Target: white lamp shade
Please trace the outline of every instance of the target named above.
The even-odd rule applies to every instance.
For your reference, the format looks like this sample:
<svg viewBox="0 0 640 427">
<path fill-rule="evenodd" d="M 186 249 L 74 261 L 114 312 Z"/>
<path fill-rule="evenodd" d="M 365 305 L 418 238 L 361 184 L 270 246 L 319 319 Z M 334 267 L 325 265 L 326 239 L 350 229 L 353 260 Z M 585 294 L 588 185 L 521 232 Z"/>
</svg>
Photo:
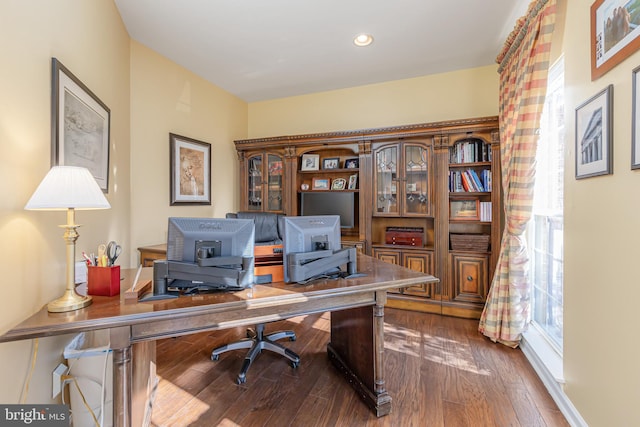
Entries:
<svg viewBox="0 0 640 427">
<path fill-rule="evenodd" d="M 65 210 L 71 208 L 80 210 L 99 209 L 109 209 L 110 205 L 100 188 L 88 169 L 80 167 L 68 166 L 55 166 L 51 168 L 25 206 L 25 210 Z"/>
</svg>

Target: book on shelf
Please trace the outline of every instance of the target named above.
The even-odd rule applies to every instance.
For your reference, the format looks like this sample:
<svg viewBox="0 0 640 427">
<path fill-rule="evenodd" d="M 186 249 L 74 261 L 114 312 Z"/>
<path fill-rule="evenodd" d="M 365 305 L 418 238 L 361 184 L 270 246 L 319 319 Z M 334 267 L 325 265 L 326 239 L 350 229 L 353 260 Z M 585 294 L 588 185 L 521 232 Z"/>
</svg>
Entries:
<svg viewBox="0 0 640 427">
<path fill-rule="evenodd" d="M 475 192 L 471 179 L 465 171 L 461 171 L 461 178 L 463 187 L 466 192 Z"/>
<path fill-rule="evenodd" d="M 491 161 L 491 149 L 490 145 L 485 143 L 481 139 L 471 138 L 471 139 L 456 143 L 450 150 L 450 158 L 449 162 L 457 164 L 466 163 L 487 162 Z"/>
<path fill-rule="evenodd" d="M 492 204 L 491 202 L 480 202 L 480 221 L 485 222 L 491 222 Z"/>
<path fill-rule="evenodd" d="M 485 189 L 479 176 L 478 176 L 476 171 L 472 169 L 470 169 L 469 172 L 471 175 L 476 185 L 477 191 L 482 192 L 486 191 L 485 190 Z"/>
<path fill-rule="evenodd" d="M 483 170 L 482 173 L 482 180 L 484 184 L 485 190 L 489 192 L 492 191 L 492 178 L 491 171 L 489 170 Z"/>
</svg>

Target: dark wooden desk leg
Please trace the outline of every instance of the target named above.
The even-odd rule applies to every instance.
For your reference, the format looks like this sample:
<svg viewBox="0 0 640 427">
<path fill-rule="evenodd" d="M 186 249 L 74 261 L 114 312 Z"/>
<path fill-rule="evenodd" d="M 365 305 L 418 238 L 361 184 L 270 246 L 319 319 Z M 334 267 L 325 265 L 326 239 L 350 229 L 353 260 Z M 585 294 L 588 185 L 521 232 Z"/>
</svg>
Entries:
<svg viewBox="0 0 640 427">
<path fill-rule="evenodd" d="M 334 312 L 331 313 L 331 340 L 327 348 L 330 359 L 333 363 L 345 376 L 363 400 L 374 412 L 379 417 L 391 412 L 392 400 L 385 387 L 384 372 L 384 305 L 386 301 L 386 291 L 378 291 L 376 295 L 376 305 Z"/>
<path fill-rule="evenodd" d="M 113 362 L 113 423 L 114 427 L 131 427 L 131 388 L 132 368 L 131 359 L 130 329 L 127 327 L 116 328 L 111 330 L 111 343 Z"/>
</svg>

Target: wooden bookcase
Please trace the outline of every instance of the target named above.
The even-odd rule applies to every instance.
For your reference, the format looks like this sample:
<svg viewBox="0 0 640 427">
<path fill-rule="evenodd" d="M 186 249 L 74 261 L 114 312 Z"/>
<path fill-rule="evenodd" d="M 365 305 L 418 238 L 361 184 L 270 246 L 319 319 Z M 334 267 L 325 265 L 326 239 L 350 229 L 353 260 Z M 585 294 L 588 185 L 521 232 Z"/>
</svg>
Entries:
<svg viewBox="0 0 640 427">
<path fill-rule="evenodd" d="M 426 284 L 389 293 L 388 305 L 393 307 L 465 317 L 478 318 L 483 308 L 497 260 L 503 225 L 500 183 L 498 117 L 477 118 L 374 129 L 240 140 L 234 141 L 240 162 L 241 210 L 250 210 L 252 194 L 264 194 L 264 186 L 255 189 L 257 181 L 250 173 L 255 174 L 255 156 L 262 156 L 260 164 L 265 164 L 265 159 L 282 158 L 280 185 L 282 213 L 299 216 L 301 196 L 308 192 L 352 192 L 355 200 L 354 227 L 343 230 L 343 244 L 355 246 L 361 251 L 385 261 L 435 275 L 441 280 L 439 284 Z M 418 244 L 392 244 L 386 237 L 389 230 L 404 230 L 422 230 Z M 464 179 L 477 179 L 482 186 L 469 187 L 470 183 L 459 184 Z M 331 189 L 331 182 L 346 182 L 344 188 Z M 357 175 L 355 186 L 348 188 L 349 179 Z M 270 169 L 265 166 L 261 173 L 266 176 Z M 269 211 L 264 202 L 259 207 Z"/>
</svg>

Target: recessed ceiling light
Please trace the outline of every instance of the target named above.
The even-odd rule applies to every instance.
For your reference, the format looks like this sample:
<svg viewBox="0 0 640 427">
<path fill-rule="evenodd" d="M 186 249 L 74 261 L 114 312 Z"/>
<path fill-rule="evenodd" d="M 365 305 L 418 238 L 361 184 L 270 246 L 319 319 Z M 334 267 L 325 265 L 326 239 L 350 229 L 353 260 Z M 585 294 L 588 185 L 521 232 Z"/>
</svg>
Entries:
<svg viewBox="0 0 640 427">
<path fill-rule="evenodd" d="M 364 33 L 356 36 L 353 41 L 356 46 L 362 47 L 370 45 L 373 41 L 373 37 L 369 34 L 364 34 Z"/>
</svg>

